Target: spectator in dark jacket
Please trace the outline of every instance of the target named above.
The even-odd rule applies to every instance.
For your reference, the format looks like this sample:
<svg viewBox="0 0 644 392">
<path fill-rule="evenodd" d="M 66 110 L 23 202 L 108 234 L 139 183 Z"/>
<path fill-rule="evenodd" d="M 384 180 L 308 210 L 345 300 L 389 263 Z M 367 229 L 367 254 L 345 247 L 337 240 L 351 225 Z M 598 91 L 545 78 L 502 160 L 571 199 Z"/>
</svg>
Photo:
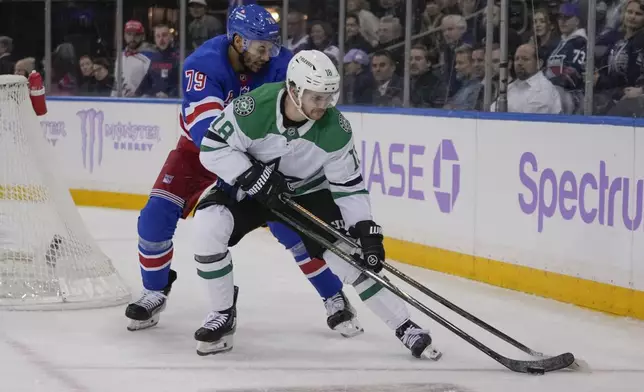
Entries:
<svg viewBox="0 0 644 392">
<path fill-rule="evenodd" d="M 360 26 L 359 17 L 355 14 L 349 14 L 346 18 L 346 35 L 345 48 L 344 48 L 347 52 L 352 49 L 359 49 L 367 53 L 369 53 L 373 50 L 373 46 L 368 42 L 360 32 Z"/>
<path fill-rule="evenodd" d="M 371 68 L 375 83 L 371 88 L 370 92 L 372 99 L 372 104 L 376 106 L 402 106 L 403 94 L 403 81 L 401 77 L 395 74 L 396 66 L 395 62 L 390 52 L 384 50 L 374 53 L 371 62 Z"/>
<path fill-rule="evenodd" d="M 374 81 L 369 69 L 370 59 L 366 52 L 356 48 L 349 50 L 344 57 L 344 68 L 345 74 L 343 81 L 344 103 L 350 105 L 367 105 L 371 104 L 371 92 Z"/>
<path fill-rule="evenodd" d="M 97 58 L 93 60 L 93 74 L 95 79 L 92 83 L 88 84 L 86 94 L 94 96 L 110 96 L 111 93 L 115 84 L 115 80 L 109 71 L 109 62 L 104 58 Z"/>
<path fill-rule="evenodd" d="M 447 90 L 445 85 L 441 78 L 432 72 L 432 65 L 438 62 L 437 56 L 429 51 L 424 45 L 416 45 L 411 48 L 410 56 L 411 94 L 410 98 L 411 104 L 415 107 L 423 107 L 442 108 L 447 97 Z"/>
<path fill-rule="evenodd" d="M 610 95 L 617 100 L 622 98 L 629 87 L 629 98 L 642 94 L 641 80 L 644 63 L 644 0 L 630 0 L 625 9 L 622 30 L 622 37 L 609 51 L 607 67 L 599 74 L 596 86 L 597 90 L 610 91 Z M 638 90 L 639 94 L 633 94 L 633 88 Z"/>
<path fill-rule="evenodd" d="M 9 74 L 13 74 L 15 61 L 12 56 L 13 45 L 13 41 L 10 37 L 4 36 L 0 36 L 0 75 Z"/>
<path fill-rule="evenodd" d="M 147 73 L 139 88 L 140 95 L 159 98 L 178 97 L 179 69 L 179 53 L 174 47 L 173 42 L 173 38 L 167 25 L 156 25 L 154 29 L 156 47 L 158 52 L 151 55 L 151 62 Z"/>
</svg>

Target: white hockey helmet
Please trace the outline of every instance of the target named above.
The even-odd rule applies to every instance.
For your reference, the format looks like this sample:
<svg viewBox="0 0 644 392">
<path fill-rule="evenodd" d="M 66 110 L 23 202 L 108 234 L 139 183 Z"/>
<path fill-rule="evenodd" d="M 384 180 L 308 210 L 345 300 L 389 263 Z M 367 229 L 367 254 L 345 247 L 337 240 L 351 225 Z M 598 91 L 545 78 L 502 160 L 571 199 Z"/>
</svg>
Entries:
<svg viewBox="0 0 644 392">
<path fill-rule="evenodd" d="M 336 106 L 340 91 L 341 79 L 336 67 L 329 57 L 322 52 L 315 50 L 303 50 L 294 55 L 289 63 L 286 75 L 287 89 L 289 95 L 297 107 L 300 113 L 310 119 L 302 110 L 303 103 L 302 98 L 306 90 L 321 95 L 326 95 L 328 98 L 326 107 Z M 291 88 L 292 86 L 296 96 L 293 96 Z"/>
</svg>

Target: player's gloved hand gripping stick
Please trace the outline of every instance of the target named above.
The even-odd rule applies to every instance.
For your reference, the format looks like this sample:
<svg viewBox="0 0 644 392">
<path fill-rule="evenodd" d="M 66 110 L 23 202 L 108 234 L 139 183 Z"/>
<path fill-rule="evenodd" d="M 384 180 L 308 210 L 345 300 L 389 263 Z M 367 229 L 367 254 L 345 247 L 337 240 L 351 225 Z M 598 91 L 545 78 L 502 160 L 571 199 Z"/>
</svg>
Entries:
<svg viewBox="0 0 644 392">
<path fill-rule="evenodd" d="M 529 360 L 518 360 L 508 358 L 498 353 L 477 340 L 417 300 L 394 285 L 387 279 L 373 272 L 371 268 L 364 268 L 370 264 L 365 261 L 357 262 L 355 254 L 351 255 L 341 249 L 321 236 L 305 228 L 298 220 L 285 212 L 272 211 L 278 216 L 295 228 L 319 243 L 411 305 L 507 368 L 516 372 L 538 374 L 568 368 L 576 370 L 585 370 L 586 364 L 580 360 L 576 360 L 572 353 L 566 353 L 551 357 L 531 349 L 488 324 L 450 302 L 392 266 L 384 262 L 384 249 L 382 255 L 381 268 L 383 267 L 394 275 L 468 320 L 519 349 L 541 359 Z M 355 240 L 345 235 L 317 217 L 288 197 L 281 196 L 280 200 L 294 211 L 305 217 L 341 241 L 355 249 L 363 248 Z"/>
</svg>

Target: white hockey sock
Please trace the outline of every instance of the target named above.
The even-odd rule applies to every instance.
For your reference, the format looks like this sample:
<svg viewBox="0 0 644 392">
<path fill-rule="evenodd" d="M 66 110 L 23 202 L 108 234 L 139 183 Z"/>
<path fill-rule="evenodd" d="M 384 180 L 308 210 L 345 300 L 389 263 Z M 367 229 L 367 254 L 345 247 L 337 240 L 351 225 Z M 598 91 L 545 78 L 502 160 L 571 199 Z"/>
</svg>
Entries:
<svg viewBox="0 0 644 392">
<path fill-rule="evenodd" d="M 410 313 L 403 300 L 402 300 L 378 283 L 364 275 L 360 275 L 357 281 L 353 284 L 362 301 L 370 308 L 372 312 L 385 322 L 390 329 L 395 330 L 410 318 Z"/>
<path fill-rule="evenodd" d="M 195 255 L 195 259 L 197 263 L 197 273 L 205 285 L 210 304 L 210 309 L 214 311 L 222 311 L 228 309 L 233 306 L 234 286 L 232 258 L 230 252 L 227 250 L 225 254 L 220 254 L 207 256 Z"/>
</svg>

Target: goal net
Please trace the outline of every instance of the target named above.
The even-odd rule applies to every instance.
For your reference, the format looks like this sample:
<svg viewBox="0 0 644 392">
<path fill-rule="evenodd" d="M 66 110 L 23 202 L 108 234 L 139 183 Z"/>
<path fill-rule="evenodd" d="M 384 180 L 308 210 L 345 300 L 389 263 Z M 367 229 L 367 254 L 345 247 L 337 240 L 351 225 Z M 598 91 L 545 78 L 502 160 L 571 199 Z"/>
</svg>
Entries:
<svg viewBox="0 0 644 392">
<path fill-rule="evenodd" d="M 91 308 L 121 304 L 131 299 L 129 289 L 113 266 L 111 261 L 99 248 L 84 225 L 67 188 L 57 181 L 55 162 L 52 158 L 52 151 L 45 140 L 37 117 L 31 105 L 28 88 L 27 79 L 21 76 L 5 75 L 0 77 L 0 309 L 38 309 Z"/>
</svg>

